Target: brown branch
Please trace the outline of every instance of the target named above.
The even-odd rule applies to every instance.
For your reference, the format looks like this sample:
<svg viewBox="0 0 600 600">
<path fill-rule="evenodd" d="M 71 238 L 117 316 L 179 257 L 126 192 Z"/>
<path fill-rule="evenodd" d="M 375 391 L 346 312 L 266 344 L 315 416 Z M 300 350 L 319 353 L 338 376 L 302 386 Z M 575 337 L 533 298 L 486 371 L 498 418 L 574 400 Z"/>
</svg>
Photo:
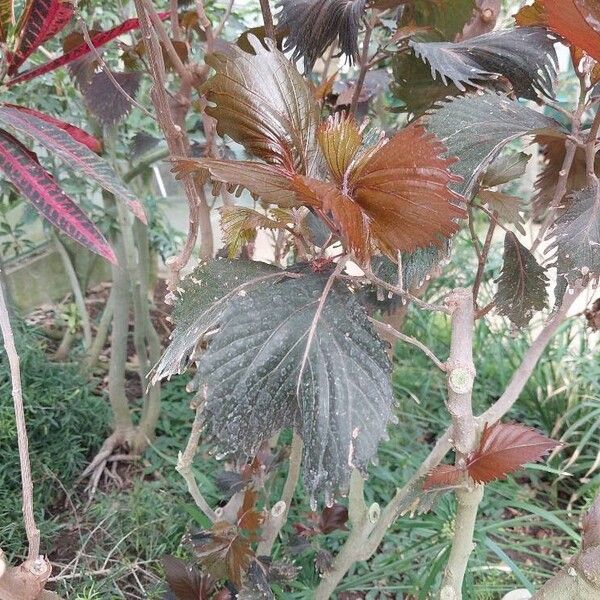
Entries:
<svg viewBox="0 0 600 600">
<path fill-rule="evenodd" d="M 360 59 L 360 66 L 359 75 L 356 82 L 351 102 L 350 111 L 349 111 L 351 115 L 355 115 L 363 85 L 369 68 L 369 46 L 374 25 L 373 21 L 369 20 L 364 22 L 366 27 L 363 43 L 362 53 Z"/>
<path fill-rule="evenodd" d="M 275 35 L 273 18 L 270 6 L 269 0 L 260 0 L 260 5 L 264 23 L 266 36 L 271 39 L 275 41 Z"/>
</svg>

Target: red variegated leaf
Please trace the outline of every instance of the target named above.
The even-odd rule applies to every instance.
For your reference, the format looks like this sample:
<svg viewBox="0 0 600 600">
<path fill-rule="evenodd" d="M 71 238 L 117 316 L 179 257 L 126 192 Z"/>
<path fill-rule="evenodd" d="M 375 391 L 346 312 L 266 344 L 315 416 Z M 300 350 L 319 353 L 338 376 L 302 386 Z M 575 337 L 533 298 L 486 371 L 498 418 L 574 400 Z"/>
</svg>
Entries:
<svg viewBox="0 0 600 600">
<path fill-rule="evenodd" d="M 88 177 L 113 194 L 118 198 L 126 202 L 133 214 L 143 222 L 147 221 L 141 204 L 119 179 L 117 175 L 107 163 L 84 145 L 74 139 L 66 132 L 38 116 L 9 107 L 0 106 L 0 122 L 13 129 L 32 138 L 66 163 L 68 167 Z"/>
<path fill-rule="evenodd" d="M 52 71 L 87 55 L 92 50 L 84 40 L 82 43 L 55 59 L 47 63 L 40 66 L 24 72 L 6 83 L 6 85 L 11 86 L 31 79 Z M 91 37 L 92 44 L 96 49 L 120 36 L 136 29 L 139 27 L 139 21 L 136 17 L 125 21 L 119 25 L 107 31 L 99 32 Z M 159 17 L 164 20 L 170 16 L 168 12 L 159 13 Z"/>
<path fill-rule="evenodd" d="M 102 234 L 79 207 L 59 188 L 55 181 L 33 157 L 30 151 L 11 135 L 0 129 L 0 169 L 8 181 L 51 223 L 64 233 L 90 250 L 102 256 L 112 263 L 117 263 L 115 254 Z"/>
<path fill-rule="evenodd" d="M 423 490 L 429 490 L 437 488 L 444 488 L 453 487 L 459 484 L 460 481 L 466 472 L 466 469 L 461 469 L 457 466 L 444 464 L 436 467 L 429 472 L 423 486 Z"/>
<path fill-rule="evenodd" d="M 14 109 L 26 113 L 30 114 L 55 126 L 65 131 L 76 141 L 86 146 L 92 151 L 96 153 L 102 152 L 103 147 L 100 140 L 78 127 L 60 120 L 56 118 L 28 107 L 11 104 L 6 103 L 0 106 L 2 106 Z"/>
<path fill-rule="evenodd" d="M 497 423 L 490 427 L 485 427 L 477 450 L 468 457 L 467 470 L 471 478 L 477 483 L 485 483 L 501 478 L 521 468 L 525 463 L 537 461 L 546 454 L 559 445 L 559 443 L 526 426 L 516 423 Z"/>
<path fill-rule="evenodd" d="M 585 51 L 596 60 L 600 60 L 600 9 L 597 0 L 535 0 L 533 5 L 523 7 L 515 17 L 517 24 L 523 26 L 543 25 L 562 37 L 570 44 Z"/>
<path fill-rule="evenodd" d="M 74 13 L 74 6 L 69 0 L 29 0 L 21 17 L 18 28 L 18 39 L 15 52 L 11 54 L 8 74 L 12 75 L 16 73 L 20 65 L 42 44 L 64 28 L 71 19 Z"/>
</svg>

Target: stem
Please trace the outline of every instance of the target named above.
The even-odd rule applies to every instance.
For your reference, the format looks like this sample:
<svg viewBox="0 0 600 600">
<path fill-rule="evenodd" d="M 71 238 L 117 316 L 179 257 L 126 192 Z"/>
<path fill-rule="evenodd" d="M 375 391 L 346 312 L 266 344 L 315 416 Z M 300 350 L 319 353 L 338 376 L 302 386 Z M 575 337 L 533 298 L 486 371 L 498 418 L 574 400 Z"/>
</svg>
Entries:
<svg viewBox="0 0 600 600">
<path fill-rule="evenodd" d="M 0 285 L 0 328 L 4 342 L 4 348 L 8 358 L 12 388 L 12 394 L 16 423 L 22 486 L 22 509 L 28 545 L 28 561 L 35 561 L 39 558 L 40 542 L 40 533 L 35 520 L 33 501 L 33 485 L 29 453 L 29 448 L 23 399 L 19 356 L 16 349 L 13 332 L 9 317 L 8 308 L 3 291 Z"/>
<path fill-rule="evenodd" d="M 179 453 L 176 469 L 185 480 L 189 491 L 199 509 L 213 522 L 218 520 L 216 513 L 210 506 L 202 494 L 200 490 L 192 469 L 192 465 L 194 457 L 197 451 L 202 427 L 202 406 L 197 406 L 195 416 L 190 435 L 185 450 Z"/>
<path fill-rule="evenodd" d="M 496 225 L 494 220 L 491 220 L 483 247 L 478 254 L 478 267 L 473 288 L 472 295 L 474 306 L 477 306 L 477 300 L 487 260 L 491 246 L 491 244 Z"/>
<path fill-rule="evenodd" d="M 88 351 L 86 361 L 86 368 L 91 371 L 95 366 L 107 340 L 109 329 L 114 313 L 115 295 L 114 286 L 112 286 L 110 292 L 97 328 L 96 335 Z"/>
<path fill-rule="evenodd" d="M 598 178 L 595 172 L 596 143 L 600 127 L 600 109 L 597 109 L 586 143 L 585 149 L 586 163 L 586 174 L 588 182 L 590 185 L 598 183 Z"/>
<path fill-rule="evenodd" d="M 90 320 L 85 301 L 84 295 L 76 272 L 70 256 L 64 245 L 53 229 L 52 236 L 53 240 L 62 262 L 72 289 L 74 300 L 80 314 L 82 325 L 84 340 L 84 347 L 87 352 L 90 348 L 92 343 L 92 334 Z"/>
<path fill-rule="evenodd" d="M 472 393 L 475 371 L 473 360 L 473 335 L 475 318 L 472 292 L 466 289 L 454 290 L 447 300 L 448 306 L 452 308 L 452 328 L 450 354 L 447 364 L 448 376 L 448 397 L 447 406 L 452 419 L 452 431 L 453 445 L 456 451 L 456 462 L 460 465 L 464 463 L 468 454 L 476 448 L 477 426 L 472 409 Z M 470 555 L 473 549 L 473 535 L 478 507 L 483 495 L 483 486 L 474 489 L 456 490 L 457 509 L 452 547 L 444 575 L 440 596 L 440 600 L 461 600 L 463 582 Z M 487 256 L 484 245 L 483 257 Z"/>
<path fill-rule="evenodd" d="M 266 36 L 271 39 L 275 41 L 275 36 L 273 18 L 272 13 L 270 7 L 269 0 L 260 0 L 260 5 L 264 23 Z"/>
<path fill-rule="evenodd" d="M 302 440 L 298 434 L 294 432 L 292 442 L 287 476 L 280 501 L 274 505 L 273 510 L 263 528 L 262 537 L 256 552 L 257 556 L 270 556 L 273 545 L 281 529 L 287 520 L 287 518 L 291 504 L 298 481 L 300 473 L 303 445 Z M 283 507 L 279 510 L 275 510 L 278 505 Z"/>
<path fill-rule="evenodd" d="M 367 72 L 369 68 L 369 46 L 373 29 L 373 24 L 370 20 L 365 22 L 366 28 L 363 42 L 362 55 L 361 53 L 359 76 L 358 76 L 353 94 L 350 109 L 350 114 L 355 116 L 358 104 L 358 103 Z"/>
</svg>

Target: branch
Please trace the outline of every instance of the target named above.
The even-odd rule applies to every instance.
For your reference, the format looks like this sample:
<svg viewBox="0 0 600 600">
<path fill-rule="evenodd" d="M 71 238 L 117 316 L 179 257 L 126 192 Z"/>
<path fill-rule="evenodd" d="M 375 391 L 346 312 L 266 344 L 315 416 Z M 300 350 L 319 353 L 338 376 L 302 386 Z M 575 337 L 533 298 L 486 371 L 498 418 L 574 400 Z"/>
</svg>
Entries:
<svg viewBox="0 0 600 600">
<path fill-rule="evenodd" d="M 272 13 L 270 7 L 269 0 L 260 0 L 260 5 L 264 23 L 266 36 L 271 39 L 275 41 L 275 36 L 273 18 Z"/>
<path fill-rule="evenodd" d="M 366 29 L 363 42 L 362 55 L 361 53 L 359 75 L 356 82 L 353 94 L 349 113 L 355 116 L 363 85 L 369 68 L 369 46 L 374 25 L 371 19 L 365 22 Z"/>
<path fill-rule="evenodd" d="M 198 405 L 196 409 L 195 417 L 190 435 L 184 452 L 179 453 L 176 469 L 182 476 L 186 482 L 189 491 L 199 509 L 213 522 L 218 520 L 216 513 L 210 506 L 202 494 L 200 490 L 192 469 L 192 463 L 198 447 L 202 426 L 202 406 Z"/>
<path fill-rule="evenodd" d="M 380 332 L 384 334 L 389 334 L 398 339 L 414 346 L 421 350 L 441 371 L 446 371 L 446 365 L 436 357 L 434 353 L 424 344 L 415 338 L 402 333 L 398 331 L 389 324 L 377 320 L 371 317 L 368 318 Z"/>
<path fill-rule="evenodd" d="M 495 221 L 491 220 L 483 247 L 478 255 L 478 267 L 472 293 L 473 302 L 474 306 L 477 306 L 477 300 L 487 260 L 491 246 L 491 244 L 496 225 Z"/>
</svg>

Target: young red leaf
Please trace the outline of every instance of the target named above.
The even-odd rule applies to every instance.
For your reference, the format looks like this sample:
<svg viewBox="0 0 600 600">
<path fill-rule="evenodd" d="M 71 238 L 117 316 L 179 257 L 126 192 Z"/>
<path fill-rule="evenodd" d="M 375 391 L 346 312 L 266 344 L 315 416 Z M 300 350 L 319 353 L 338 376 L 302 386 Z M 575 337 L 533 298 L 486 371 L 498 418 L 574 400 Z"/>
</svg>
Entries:
<svg viewBox="0 0 600 600">
<path fill-rule="evenodd" d="M 328 534 L 336 530 L 347 530 L 346 523 L 348 520 L 348 511 L 347 507 L 336 503 L 329 507 L 326 506 L 321 513 L 318 526 L 322 534 Z"/>
<path fill-rule="evenodd" d="M 8 72 L 11 76 L 17 72 L 19 66 L 42 44 L 63 29 L 71 19 L 74 13 L 74 5 L 68 0 L 28 0 L 18 26 L 18 40 L 15 52 L 10 56 Z"/>
<path fill-rule="evenodd" d="M 79 207 L 59 188 L 55 181 L 32 156 L 31 152 L 16 139 L 5 131 L 0 130 L 0 169 L 17 190 L 51 223 L 67 235 L 92 251 L 102 256 L 112 263 L 117 263 L 115 254 L 102 234 Z"/>
<path fill-rule="evenodd" d="M 258 493 L 254 490 L 249 488 L 245 491 L 242 505 L 238 511 L 238 527 L 242 530 L 254 534 L 259 530 L 263 520 L 262 514 L 255 509 Z"/>
<path fill-rule="evenodd" d="M 436 467 L 429 472 L 423 486 L 423 490 L 429 490 L 437 488 L 444 488 L 457 486 L 467 469 L 461 469 L 454 465 L 448 465 L 444 464 Z"/>
<path fill-rule="evenodd" d="M 485 483 L 505 477 L 506 475 L 519 469 L 526 463 L 536 461 L 556 447 L 559 443 L 526 426 L 516 423 L 498 423 L 490 427 L 485 427 L 477 450 L 469 456 L 467 463 L 467 472 L 476 483 Z"/>
<path fill-rule="evenodd" d="M 184 560 L 168 555 L 162 558 L 162 562 L 165 573 L 165 577 L 171 591 L 178 600 L 209 600 L 212 596 L 213 588 L 215 581 L 210 575 L 204 575 L 200 573 L 196 567 L 187 565 Z"/>
<path fill-rule="evenodd" d="M 5 83 L 9 87 L 23 82 L 50 72 L 85 56 L 92 51 L 89 46 L 84 40 L 82 43 L 53 60 L 40 66 L 24 72 Z M 139 28 L 139 21 L 136 17 L 125 21 L 119 25 L 107 31 L 98 32 L 91 37 L 92 44 L 96 49 L 111 41 L 119 36 Z M 159 13 L 159 17 L 164 20 L 170 16 L 168 12 Z"/>
<path fill-rule="evenodd" d="M 67 133 L 53 124 L 32 113 L 5 106 L 0 106 L 0 122 L 13 129 L 34 139 L 66 163 L 71 168 L 88 177 L 119 198 L 125 201 L 132 212 L 139 219 L 145 223 L 146 219 L 142 205 L 120 180 L 109 164 L 76 140 Z"/>
<path fill-rule="evenodd" d="M 585 51 L 594 59 L 600 60 L 600 6 L 596 0 L 535 0 L 533 5 L 523 7 L 515 16 L 517 24 L 521 26 L 543 25 L 562 37 L 570 44 Z"/>
<path fill-rule="evenodd" d="M 53 125 L 66 132 L 76 141 L 86 146 L 92 151 L 96 153 L 102 152 L 103 147 L 100 140 L 78 127 L 60 120 L 56 118 L 28 107 L 11 104 L 3 104 L 2 106 L 14 109 L 32 115 Z"/>
</svg>

